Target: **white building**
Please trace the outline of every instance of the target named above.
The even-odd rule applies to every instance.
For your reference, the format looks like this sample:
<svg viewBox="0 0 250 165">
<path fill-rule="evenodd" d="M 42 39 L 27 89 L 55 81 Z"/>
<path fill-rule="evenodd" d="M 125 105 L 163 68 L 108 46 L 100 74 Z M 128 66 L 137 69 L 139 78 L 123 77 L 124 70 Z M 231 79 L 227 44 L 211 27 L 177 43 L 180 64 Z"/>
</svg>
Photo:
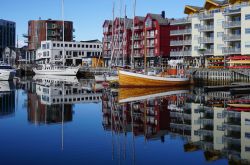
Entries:
<svg viewBox="0 0 250 165">
<path fill-rule="evenodd" d="M 69 66 L 72 65 L 84 65 L 91 66 L 92 62 L 92 59 L 101 57 L 102 53 L 102 43 L 98 40 L 90 40 L 92 41 L 71 42 L 64 42 L 64 46 L 62 41 L 42 41 L 41 44 L 41 48 L 37 50 L 36 57 L 36 62 L 41 64 L 52 63 L 63 63 L 63 53 L 64 55 L 64 61 L 65 65 Z"/>
<path fill-rule="evenodd" d="M 171 25 L 173 30 L 170 32 L 171 40 L 171 48 L 170 57 L 175 58 L 182 58 L 184 57 L 189 60 L 190 65 L 194 67 L 199 67 L 205 64 L 207 66 L 217 66 L 217 68 L 223 68 L 225 59 L 230 56 L 246 55 L 250 55 L 250 1 L 248 0 L 240 1 L 242 0 L 206 0 L 204 7 L 186 6 L 184 11 L 189 17 L 172 21 Z M 212 61 L 208 59 L 216 57 L 217 61 Z"/>
</svg>

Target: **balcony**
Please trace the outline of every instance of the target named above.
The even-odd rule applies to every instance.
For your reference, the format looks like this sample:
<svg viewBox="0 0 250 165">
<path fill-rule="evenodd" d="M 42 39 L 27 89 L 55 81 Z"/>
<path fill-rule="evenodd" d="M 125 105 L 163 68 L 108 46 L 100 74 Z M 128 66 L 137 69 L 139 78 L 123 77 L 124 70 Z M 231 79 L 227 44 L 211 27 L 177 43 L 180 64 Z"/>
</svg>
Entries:
<svg viewBox="0 0 250 165">
<path fill-rule="evenodd" d="M 135 56 L 133 57 L 137 58 L 141 58 L 145 55 L 138 53 L 137 53 L 133 55 Z"/>
<path fill-rule="evenodd" d="M 134 47 L 134 49 L 141 49 L 143 47 L 140 45 L 135 44 Z M 132 50 L 132 45 L 131 48 Z"/>
<path fill-rule="evenodd" d="M 148 52 L 147 55 L 147 57 L 155 57 L 155 53 L 153 52 Z"/>
<path fill-rule="evenodd" d="M 199 27 L 199 31 L 201 32 L 214 31 L 214 25 L 207 25 Z"/>
<path fill-rule="evenodd" d="M 154 34 L 148 34 L 147 37 L 148 39 L 152 39 L 156 37 L 156 35 Z"/>
<path fill-rule="evenodd" d="M 215 18 L 214 17 L 214 13 L 203 13 L 199 15 L 199 19 L 202 20 L 206 20 Z"/>
<path fill-rule="evenodd" d="M 104 42 L 111 42 L 111 38 L 104 38 Z"/>
<path fill-rule="evenodd" d="M 223 49 L 223 54 L 229 54 L 227 55 L 234 54 L 241 54 L 241 48 L 232 47 L 228 47 Z"/>
<path fill-rule="evenodd" d="M 200 37 L 198 40 L 199 44 L 205 44 L 210 43 L 214 43 L 214 38 L 212 37 Z"/>
<path fill-rule="evenodd" d="M 154 48 L 155 46 L 155 44 L 153 43 L 147 44 L 147 47 L 150 48 Z"/>
<path fill-rule="evenodd" d="M 143 30 L 143 26 L 136 26 L 135 25 L 134 30 Z M 132 27 L 132 29 L 133 29 L 133 28 Z"/>
<path fill-rule="evenodd" d="M 241 35 L 237 35 L 233 34 L 235 35 L 224 35 L 223 40 L 226 41 L 240 41 L 241 39 Z"/>
<path fill-rule="evenodd" d="M 171 51 L 170 53 L 170 57 L 180 57 L 191 56 L 191 51 Z"/>
<path fill-rule="evenodd" d="M 225 22 L 223 25 L 223 27 L 228 29 L 231 28 L 238 28 L 239 27 L 240 29 L 241 25 L 241 21 L 228 21 L 230 22 Z"/>
<path fill-rule="evenodd" d="M 171 23 L 169 24 L 174 25 L 178 25 L 187 24 L 191 24 L 191 19 L 189 18 L 180 18 L 182 19 L 178 19 L 171 21 Z"/>
<path fill-rule="evenodd" d="M 131 37 L 131 40 L 134 40 L 132 39 L 136 40 L 142 40 L 142 37 L 140 36 L 133 36 L 135 37 Z"/>
<path fill-rule="evenodd" d="M 190 45 L 192 44 L 192 40 L 174 40 L 170 42 L 170 46 L 177 46 Z"/>
<path fill-rule="evenodd" d="M 187 29 L 175 30 L 170 31 L 170 35 L 174 36 L 175 35 L 180 35 L 191 34 L 192 30 L 191 28 Z"/>
<path fill-rule="evenodd" d="M 214 53 L 214 49 L 207 49 L 204 51 L 204 55 L 213 55 Z"/>
<path fill-rule="evenodd" d="M 223 15 L 227 16 L 231 15 L 240 14 L 241 12 L 241 8 L 239 7 L 229 7 L 231 8 L 226 8 L 223 13 Z"/>
</svg>

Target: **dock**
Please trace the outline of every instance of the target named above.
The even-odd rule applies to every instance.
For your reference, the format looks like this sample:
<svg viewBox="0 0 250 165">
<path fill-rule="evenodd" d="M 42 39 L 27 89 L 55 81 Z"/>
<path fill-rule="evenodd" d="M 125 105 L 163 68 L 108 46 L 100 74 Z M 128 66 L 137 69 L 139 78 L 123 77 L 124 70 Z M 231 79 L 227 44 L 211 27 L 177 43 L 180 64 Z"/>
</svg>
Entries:
<svg viewBox="0 0 250 165">
<path fill-rule="evenodd" d="M 250 88 L 250 84 L 235 84 L 237 83 L 230 85 L 214 86 L 204 86 L 204 91 L 206 92 L 221 91 L 225 91 L 234 90 Z"/>
</svg>

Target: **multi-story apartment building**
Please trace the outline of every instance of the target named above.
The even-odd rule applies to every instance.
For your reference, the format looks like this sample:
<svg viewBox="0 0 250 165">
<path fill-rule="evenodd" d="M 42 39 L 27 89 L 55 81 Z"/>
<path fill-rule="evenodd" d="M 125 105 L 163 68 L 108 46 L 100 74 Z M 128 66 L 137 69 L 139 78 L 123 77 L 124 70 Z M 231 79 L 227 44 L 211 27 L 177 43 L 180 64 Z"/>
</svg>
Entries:
<svg viewBox="0 0 250 165">
<path fill-rule="evenodd" d="M 62 41 L 63 39 L 63 21 L 59 20 L 53 20 L 50 19 L 46 20 L 30 20 L 28 23 L 28 34 L 24 34 L 24 38 L 25 36 L 27 38 L 26 42 L 28 43 L 28 49 L 31 50 L 36 50 L 41 47 L 41 41 L 49 40 L 58 41 Z M 67 41 L 73 41 L 73 22 L 69 21 L 64 21 L 64 40 Z"/>
<path fill-rule="evenodd" d="M 230 56 L 243 55 L 249 55 L 250 43 L 249 35 L 250 31 L 250 22 L 249 24 L 250 16 L 250 6 L 249 1 L 231 0 L 218 1 L 212 0 L 206 0 L 204 7 L 186 6 L 184 12 L 189 16 L 186 18 L 174 20 L 170 23 L 175 30 L 171 31 L 171 50 L 170 57 L 175 58 L 186 58 L 188 63 L 193 67 L 208 66 L 212 66 L 222 68 L 226 63 L 226 58 Z M 213 58 L 218 60 L 213 60 Z"/>
<path fill-rule="evenodd" d="M 98 40 L 92 40 L 92 41 L 70 42 L 64 42 L 64 46 L 62 41 L 42 41 L 41 44 L 41 48 L 37 50 L 36 54 L 36 62 L 45 64 L 48 63 L 63 63 L 68 66 L 75 65 L 84 65 L 89 66 L 98 65 L 94 63 L 98 62 L 101 63 L 101 60 L 97 60 L 101 57 L 102 53 L 102 43 Z M 63 62 L 63 50 L 64 51 L 64 55 L 65 57 Z"/>
<path fill-rule="evenodd" d="M 110 65 L 111 53 L 112 48 L 113 34 L 112 36 L 113 30 L 113 21 L 109 20 L 105 20 L 103 26 L 103 36 L 104 34 L 103 41 L 103 56 L 104 66 L 107 67 Z"/>
<path fill-rule="evenodd" d="M 2 58 L 2 54 L 5 48 L 7 47 L 13 50 L 15 47 L 16 30 L 16 23 L 14 22 L 1 19 L 0 20 L 0 59 Z"/>
<path fill-rule="evenodd" d="M 128 18 L 116 18 L 114 21 L 114 33 L 113 38 L 114 36 L 113 43 L 114 43 L 113 48 L 114 48 L 113 61 L 116 66 L 123 66 L 127 64 L 128 64 L 128 60 L 130 53 L 131 37 L 132 33 L 131 29 L 133 24 L 133 20 Z"/>
<path fill-rule="evenodd" d="M 135 68 L 141 68 L 144 64 L 144 60 L 147 59 L 147 66 L 154 66 L 163 58 L 169 57 L 170 47 L 169 33 L 171 28 L 169 19 L 165 18 L 165 12 L 162 12 L 162 14 L 153 14 L 149 13 L 144 17 L 135 16 L 134 20 L 126 18 L 115 18 L 114 22 L 106 20 L 103 25 L 104 32 L 103 45 L 104 43 L 103 55 L 104 59 L 109 60 L 113 49 L 113 59 L 116 65 L 131 64 L 131 59 L 134 58 L 133 64 Z M 136 24 L 133 26 L 133 22 Z"/>
</svg>

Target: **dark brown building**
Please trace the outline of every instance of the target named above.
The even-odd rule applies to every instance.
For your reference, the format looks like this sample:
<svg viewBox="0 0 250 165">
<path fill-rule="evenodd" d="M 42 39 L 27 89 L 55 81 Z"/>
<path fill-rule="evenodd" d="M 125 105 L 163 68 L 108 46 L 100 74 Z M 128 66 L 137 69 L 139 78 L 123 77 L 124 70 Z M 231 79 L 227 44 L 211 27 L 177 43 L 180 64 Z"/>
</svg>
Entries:
<svg viewBox="0 0 250 165">
<path fill-rule="evenodd" d="M 43 41 L 45 40 L 62 41 L 63 39 L 63 21 L 57 20 L 53 20 L 49 19 L 47 20 L 30 20 L 28 23 L 28 34 L 27 34 L 23 36 L 27 38 L 28 46 L 28 50 L 35 50 L 39 48 L 42 40 Z M 69 21 L 64 21 L 65 28 L 64 35 L 65 33 L 64 40 L 67 41 L 73 41 L 73 22 Z M 47 35 L 47 39 L 46 37 Z"/>
</svg>

